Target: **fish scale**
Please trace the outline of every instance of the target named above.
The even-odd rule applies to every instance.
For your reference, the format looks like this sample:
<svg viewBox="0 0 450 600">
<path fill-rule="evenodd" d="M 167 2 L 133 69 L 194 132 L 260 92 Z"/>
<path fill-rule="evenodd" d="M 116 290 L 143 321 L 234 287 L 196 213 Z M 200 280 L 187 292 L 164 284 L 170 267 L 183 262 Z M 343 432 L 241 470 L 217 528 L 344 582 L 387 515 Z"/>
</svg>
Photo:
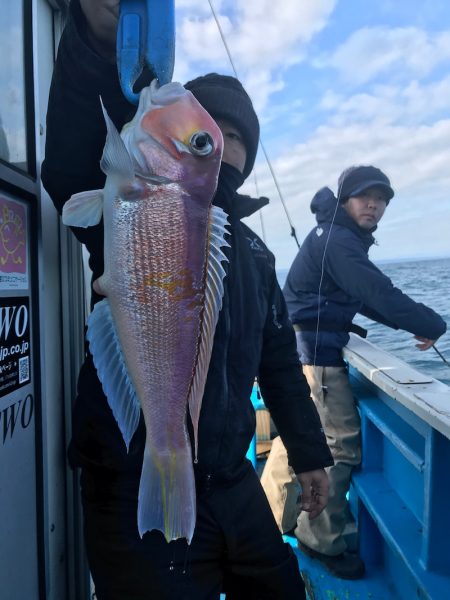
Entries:
<svg viewBox="0 0 450 600">
<path fill-rule="evenodd" d="M 139 395 L 149 401 L 148 411 L 144 410 L 147 429 L 152 431 L 151 440 L 156 447 L 182 447 L 187 444 L 184 432 L 184 426 L 189 386 L 195 366 L 195 361 L 200 332 L 200 295 L 190 286 L 186 286 L 187 279 L 182 273 L 186 268 L 187 241 L 185 233 L 184 204 L 162 191 L 159 199 L 151 201 L 151 211 L 135 211 L 135 218 L 130 218 L 122 237 L 116 235 L 111 252 L 113 259 L 119 263 L 115 268 L 119 269 L 122 265 L 119 257 L 127 251 L 128 262 L 122 268 L 122 284 L 125 289 L 117 294 L 120 303 L 116 313 L 134 315 L 134 320 L 121 323 L 120 318 L 115 318 L 119 331 L 123 327 L 124 351 L 129 361 L 129 371 Z M 170 404 L 170 410 L 163 412 L 159 409 L 165 398 L 176 395 L 185 398 L 185 404 Z M 129 279 L 127 274 L 131 268 L 139 277 L 132 286 L 127 286 Z M 144 244 L 143 236 L 145 231 L 155 231 L 151 238 L 151 244 Z M 191 274 L 191 278 L 201 283 L 203 272 Z M 153 341 L 142 349 L 141 337 Z M 188 314 L 184 305 L 188 299 L 192 310 Z M 135 336 L 129 334 L 130 324 L 134 324 Z M 111 296 L 111 308 L 114 316 L 116 310 Z M 184 301 L 173 300 L 175 295 L 180 296 Z M 159 367 L 149 371 L 148 364 Z M 176 352 L 181 346 L 184 353 Z M 167 433 L 169 439 L 161 439 Z M 197 295 L 197 303 L 192 302 Z M 163 418 L 167 423 L 162 426 Z M 156 221 L 160 226 L 155 228 Z"/>
</svg>

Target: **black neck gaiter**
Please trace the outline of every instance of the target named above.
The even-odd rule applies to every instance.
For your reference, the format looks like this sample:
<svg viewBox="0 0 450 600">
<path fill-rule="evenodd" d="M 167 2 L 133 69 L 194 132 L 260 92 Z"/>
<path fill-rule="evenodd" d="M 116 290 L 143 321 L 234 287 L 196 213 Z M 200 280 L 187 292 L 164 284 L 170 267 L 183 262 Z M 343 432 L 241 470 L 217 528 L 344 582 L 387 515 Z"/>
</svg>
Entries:
<svg viewBox="0 0 450 600">
<path fill-rule="evenodd" d="M 222 162 L 220 167 L 217 190 L 213 199 L 213 204 L 223 209 L 227 214 L 231 215 L 233 211 L 233 200 L 236 194 L 237 189 L 243 184 L 245 178 L 239 170 L 227 163 Z"/>
</svg>

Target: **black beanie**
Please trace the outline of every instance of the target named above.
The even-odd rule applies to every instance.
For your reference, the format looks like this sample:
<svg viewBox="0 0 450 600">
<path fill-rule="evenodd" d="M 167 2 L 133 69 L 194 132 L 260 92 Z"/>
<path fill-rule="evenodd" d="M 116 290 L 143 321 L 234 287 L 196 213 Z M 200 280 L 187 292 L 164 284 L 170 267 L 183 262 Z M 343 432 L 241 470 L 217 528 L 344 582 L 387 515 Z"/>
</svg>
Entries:
<svg viewBox="0 0 450 600">
<path fill-rule="evenodd" d="M 340 176 L 338 180 L 338 196 L 341 203 L 345 202 L 349 198 L 357 195 L 370 187 L 377 187 L 382 188 L 386 195 L 386 205 L 394 195 L 394 191 L 390 185 L 390 181 L 386 175 L 378 168 L 371 166 L 352 166 L 345 170 Z"/>
<path fill-rule="evenodd" d="M 203 107 L 208 111 L 213 118 L 221 118 L 231 122 L 239 131 L 243 137 L 247 153 L 246 162 L 243 173 L 244 177 L 248 176 L 253 168 L 257 152 L 259 140 L 259 122 L 250 98 L 240 82 L 235 77 L 213 73 L 188 81 L 184 87 L 192 93 Z"/>
</svg>

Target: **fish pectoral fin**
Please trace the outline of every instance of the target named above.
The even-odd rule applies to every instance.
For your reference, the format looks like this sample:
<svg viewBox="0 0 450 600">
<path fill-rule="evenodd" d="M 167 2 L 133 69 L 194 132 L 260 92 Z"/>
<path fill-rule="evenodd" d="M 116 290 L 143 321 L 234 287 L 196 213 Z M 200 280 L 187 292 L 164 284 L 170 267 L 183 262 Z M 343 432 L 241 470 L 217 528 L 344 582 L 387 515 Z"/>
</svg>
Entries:
<svg viewBox="0 0 450 600">
<path fill-rule="evenodd" d="M 65 203 L 62 213 L 62 220 L 65 225 L 85 228 L 96 225 L 100 222 L 102 216 L 103 206 L 103 190 L 93 190 L 91 191 L 86 191 L 75 194 Z"/>
<path fill-rule="evenodd" d="M 226 226 L 228 224 L 227 215 L 220 207 L 211 206 L 209 218 L 207 258 L 207 267 L 205 293 L 205 302 L 203 322 L 200 339 L 198 358 L 188 400 L 189 410 L 194 432 L 195 459 L 197 459 L 198 441 L 198 425 L 202 399 L 212 351 L 214 334 L 222 304 L 224 289 L 223 279 L 226 273 L 221 263 L 228 260 L 221 248 L 230 244 L 224 239 L 227 233 Z"/>
<path fill-rule="evenodd" d="M 96 369 L 109 405 L 117 422 L 128 451 L 132 438 L 138 426 L 140 418 L 140 404 L 133 385 L 128 374 L 121 346 L 113 320 L 109 302 L 105 299 L 95 304 L 94 308 L 88 319 L 87 339 Z"/>
<path fill-rule="evenodd" d="M 132 161 L 124 142 L 107 112 L 100 98 L 103 113 L 107 129 L 107 133 L 106 140 L 100 164 L 102 171 L 107 175 L 115 174 L 130 180 L 134 177 L 134 170 Z"/>
<path fill-rule="evenodd" d="M 167 542 L 180 538 L 186 538 L 190 544 L 194 532 L 196 516 L 196 504 L 195 485 L 191 451 L 186 434 L 186 446 L 175 451 L 166 450 L 162 453 L 154 453 L 146 443 L 138 497 L 138 529 L 141 537 L 148 531 L 155 529 L 163 533 Z"/>
</svg>

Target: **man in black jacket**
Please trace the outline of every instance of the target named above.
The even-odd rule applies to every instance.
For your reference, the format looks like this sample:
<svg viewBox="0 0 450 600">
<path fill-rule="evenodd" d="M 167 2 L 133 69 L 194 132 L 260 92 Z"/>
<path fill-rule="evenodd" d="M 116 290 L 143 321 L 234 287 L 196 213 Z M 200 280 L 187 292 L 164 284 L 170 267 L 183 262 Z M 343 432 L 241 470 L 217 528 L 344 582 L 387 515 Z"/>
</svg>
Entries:
<svg viewBox="0 0 450 600">
<path fill-rule="evenodd" d="M 291 267 L 283 291 L 296 333 L 299 356 L 323 425 L 335 463 L 328 471 L 330 483 L 330 497 L 326 509 L 312 522 L 301 513 L 297 522 L 296 535 L 304 552 L 320 560 L 336 576 L 352 579 L 364 575 L 364 565 L 356 554 L 348 553 L 343 533 L 348 515 L 346 496 L 349 487 L 352 468 L 360 463 L 360 421 L 350 387 L 342 350 L 349 340 L 349 331 L 355 330 L 352 320 L 357 312 L 393 328 L 409 331 L 419 340 L 418 349 L 427 350 L 446 330 L 446 323 L 433 310 L 403 294 L 368 258 L 369 247 L 374 243 L 373 233 L 394 193 L 387 176 L 373 165 L 347 168 L 339 178 L 337 198 L 328 187 L 320 189 L 311 201 L 311 211 L 316 214 L 317 225 L 306 238 Z M 274 444 L 262 478 L 265 491 L 280 523 L 282 519 L 283 502 L 290 479 L 288 475 L 288 459 L 282 444 L 277 440 Z"/>
<path fill-rule="evenodd" d="M 249 98 L 238 79 L 212 74 L 192 80 L 186 86 L 219 123 L 224 139 L 224 154 L 214 203 L 229 213 L 230 231 L 223 305 L 218 321 L 199 422 L 198 462 L 194 465 L 197 495 L 197 522 L 191 545 L 180 539 L 167 544 L 159 530 L 138 537 L 136 509 L 145 433 L 142 420 L 127 452 L 100 385 L 89 353 L 80 373 L 69 454 L 71 465 L 82 469 L 81 481 L 88 557 L 99 600 L 169 599 L 182 598 L 197 600 L 218 598 L 221 590 L 227 591 L 227 598 L 272 598 L 305 597 L 296 559 L 279 534 L 257 476 L 245 456 L 255 428 L 255 414 L 249 398 L 255 375 L 259 376 L 262 393 L 288 449 L 290 460 L 303 487 L 303 507 L 313 518 L 322 510 L 327 498 L 327 478 L 323 468 L 333 463 L 308 386 L 298 367 L 295 337 L 275 274 L 274 257 L 252 231 L 239 221 L 249 210 L 245 198 L 235 193 L 253 167 L 259 138 L 259 123 Z M 104 178 L 98 166 L 106 135 L 99 100 L 99 94 L 116 126 L 121 129 L 132 108 L 122 96 L 113 60 L 118 1 L 74 0 L 59 48 L 48 108 L 46 157 L 41 177 L 59 212 L 72 193 L 104 186 Z M 101 225 L 83 230 L 74 228 L 74 233 L 89 251 L 93 281 L 103 272 L 103 231 Z M 93 291 L 93 303 L 100 298 Z"/>
</svg>

